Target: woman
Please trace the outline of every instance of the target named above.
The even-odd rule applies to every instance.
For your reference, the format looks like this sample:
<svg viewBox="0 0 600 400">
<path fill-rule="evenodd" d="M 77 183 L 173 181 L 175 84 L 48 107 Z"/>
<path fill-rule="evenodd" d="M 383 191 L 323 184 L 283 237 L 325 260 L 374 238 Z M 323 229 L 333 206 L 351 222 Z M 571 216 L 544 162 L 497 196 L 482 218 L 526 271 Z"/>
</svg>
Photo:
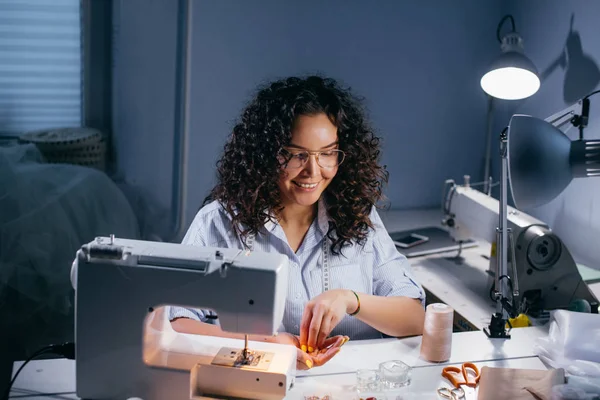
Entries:
<svg viewBox="0 0 600 400">
<path fill-rule="evenodd" d="M 360 105 L 349 90 L 341 88 L 334 80 L 313 76 L 304 79 L 292 77 L 274 82 L 262 88 L 246 108 L 228 141 L 218 166 L 218 181 L 191 225 L 182 243 L 201 246 L 245 248 L 284 254 L 289 258 L 289 285 L 282 331 L 276 337 L 251 339 L 294 344 L 298 349 L 298 368 L 306 368 L 321 365 L 334 356 L 348 339 L 371 339 L 387 335 L 396 337 L 421 334 L 424 320 L 424 291 L 412 277 L 407 259 L 398 253 L 375 208 L 376 203 L 382 199 L 382 185 L 387 179 L 387 172 L 378 163 L 380 153 L 379 140 L 368 125 Z M 218 325 L 208 323 L 211 311 L 172 307 L 169 314 L 173 328 L 181 332 L 232 337 L 240 336 L 221 331 Z"/>
</svg>

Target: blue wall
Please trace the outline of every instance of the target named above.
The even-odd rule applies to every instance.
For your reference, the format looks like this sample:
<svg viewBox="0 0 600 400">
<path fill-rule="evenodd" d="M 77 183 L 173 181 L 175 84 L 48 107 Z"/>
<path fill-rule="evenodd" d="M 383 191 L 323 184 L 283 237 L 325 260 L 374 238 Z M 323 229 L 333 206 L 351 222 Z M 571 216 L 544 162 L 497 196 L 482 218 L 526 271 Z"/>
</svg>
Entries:
<svg viewBox="0 0 600 400">
<path fill-rule="evenodd" d="M 518 29 L 524 38 L 527 54 L 536 65 L 544 79 L 539 92 L 525 101 L 519 102 L 515 112 L 545 118 L 562 110 L 595 89 L 600 89 L 600 69 L 600 40 L 598 34 L 600 11 L 600 1 L 530 0 L 528 1 L 514 1 L 511 5 Z M 553 202 L 533 210 L 525 210 L 549 224 L 561 238 L 578 261 L 600 269 L 600 178 L 575 179 L 566 190 Z M 600 139 L 600 94 L 591 98 L 590 124 L 585 133 L 585 139 Z M 578 138 L 578 131 L 574 127 L 567 133 L 572 140 Z"/>
<path fill-rule="evenodd" d="M 175 111 L 175 79 L 177 24 L 177 2 L 168 0 L 114 0 L 113 5 L 113 116 L 112 137 L 116 163 L 117 179 L 125 181 L 127 190 L 141 223 L 142 231 L 146 237 L 151 233 L 164 237 L 170 236 L 169 210 L 171 205 L 172 164 Z"/>
<path fill-rule="evenodd" d="M 494 32 L 505 8 L 505 2 L 480 0 L 378 1 L 238 1 L 194 1 L 192 51 L 190 168 L 187 225 L 214 182 L 214 165 L 232 125 L 257 84 L 270 79 L 296 74 L 320 72 L 341 80 L 366 98 L 373 124 L 384 140 L 383 160 L 390 172 L 390 183 L 386 192 L 394 209 L 439 207 L 443 181 L 448 178 L 460 179 L 468 173 L 477 181 L 482 178 L 486 123 L 486 99 L 479 85 L 479 79 L 488 63 L 500 52 Z M 115 123 L 113 127 L 118 154 L 118 169 L 122 177 L 145 193 L 145 199 L 154 203 L 156 213 L 171 208 L 171 185 L 174 113 L 175 46 L 178 2 L 171 0 L 115 0 Z"/>
</svg>

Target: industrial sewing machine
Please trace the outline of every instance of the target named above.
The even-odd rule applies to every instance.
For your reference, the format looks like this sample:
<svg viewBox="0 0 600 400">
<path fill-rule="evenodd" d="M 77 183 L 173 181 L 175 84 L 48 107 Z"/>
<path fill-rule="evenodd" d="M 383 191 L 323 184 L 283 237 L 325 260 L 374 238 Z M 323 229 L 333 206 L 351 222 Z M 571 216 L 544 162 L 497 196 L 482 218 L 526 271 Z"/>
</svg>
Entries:
<svg viewBox="0 0 600 400">
<path fill-rule="evenodd" d="M 294 382 L 297 350 L 292 346 L 240 340 L 178 333 L 172 329 L 164 305 L 175 305 L 216 310 L 222 330 L 249 334 L 274 335 L 282 322 L 288 283 L 287 261 L 282 255 L 231 249 L 194 247 L 177 244 L 111 238 L 100 238 L 82 247 L 73 266 L 72 279 L 75 290 L 76 311 L 75 330 L 77 396 L 88 399 L 126 399 L 134 397 L 146 400 L 171 399 L 239 398 L 250 399 L 283 399 Z"/>
<path fill-rule="evenodd" d="M 510 268 L 509 286 L 513 299 L 510 305 L 514 315 L 524 313 L 534 316 L 545 310 L 574 308 L 578 303 L 588 310 L 580 310 L 598 313 L 598 300 L 582 280 L 575 263 L 568 249 L 556 234 L 543 222 L 514 208 L 509 206 L 507 215 L 508 227 L 511 233 L 509 237 L 509 262 Z M 493 288 L 497 263 L 496 252 L 499 201 L 492 197 L 471 187 L 468 180 L 461 186 L 450 180 L 446 184 L 443 208 L 445 216 L 444 223 L 452 237 L 458 242 L 471 238 L 479 238 L 493 244 L 489 270 L 491 292 Z"/>
</svg>

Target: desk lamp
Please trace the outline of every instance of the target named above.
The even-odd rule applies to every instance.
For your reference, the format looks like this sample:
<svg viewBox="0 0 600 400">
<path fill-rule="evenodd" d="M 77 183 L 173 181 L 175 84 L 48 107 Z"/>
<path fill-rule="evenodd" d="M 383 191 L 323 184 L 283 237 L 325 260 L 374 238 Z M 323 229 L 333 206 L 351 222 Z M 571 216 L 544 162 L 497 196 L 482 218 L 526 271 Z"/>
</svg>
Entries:
<svg viewBox="0 0 600 400">
<path fill-rule="evenodd" d="M 557 127 L 549 122 L 525 115 L 514 115 L 509 123 L 508 144 L 508 169 L 511 192 L 516 208 L 526 208 L 535 207 L 548 203 L 559 195 L 569 184 L 575 178 L 600 176 L 600 140 L 583 140 L 583 131 L 588 122 L 590 101 L 587 95 L 581 102 L 581 115 L 574 115 L 569 120 L 574 126 L 578 127 L 580 132 L 578 140 L 572 141 Z M 567 111 L 566 116 L 573 112 Z"/>
<path fill-rule="evenodd" d="M 481 86 L 484 91 L 491 96 L 496 98 L 508 100 L 517 100 L 529 97 L 538 91 L 540 85 L 540 81 L 536 67 L 524 53 L 523 39 L 516 31 L 514 19 L 511 15 L 506 15 L 500 22 L 497 28 L 497 38 L 501 45 L 502 55 L 495 60 L 490 66 L 487 73 L 484 74 L 480 81 Z M 503 25 L 506 20 L 510 20 L 512 24 L 512 31 L 501 37 L 500 32 Z"/>
<path fill-rule="evenodd" d="M 514 18 L 509 14 L 502 18 L 497 27 L 496 36 L 501 45 L 502 54 L 489 67 L 487 71 L 480 80 L 481 88 L 489 95 L 488 118 L 488 127 L 486 137 L 486 151 L 484 167 L 484 179 L 488 179 L 490 175 L 492 132 L 491 114 L 493 109 L 493 98 L 508 100 L 519 100 L 529 97 L 537 92 L 540 86 L 540 81 L 536 67 L 533 63 L 524 53 L 523 39 L 516 31 Z M 504 23 L 509 20 L 512 25 L 512 30 L 503 36 L 500 35 Z M 486 181 L 483 191 L 489 194 L 492 186 Z"/>
<path fill-rule="evenodd" d="M 514 296 L 518 296 L 517 276 L 512 277 L 515 283 L 513 291 L 512 279 L 508 276 L 508 239 L 510 240 L 511 252 L 514 260 L 514 243 L 507 225 L 507 186 L 509 185 L 516 208 L 536 207 L 547 203 L 554 199 L 568 186 L 572 179 L 584 177 L 600 177 L 600 140 L 583 140 L 583 132 L 589 120 L 590 96 L 600 92 L 600 90 L 587 95 L 579 104 L 582 115 L 576 115 L 571 107 L 564 112 L 559 113 L 557 118 L 548 122 L 531 116 L 523 115 L 513 115 L 508 126 L 500 134 L 501 175 L 500 194 L 499 226 L 497 230 L 498 258 L 494 294 L 497 304 L 488 329 L 483 329 L 490 338 L 510 338 L 506 325 L 513 308 L 508 297 L 509 283 Z M 579 128 L 579 140 L 571 141 L 559 128 L 567 122 Z"/>
</svg>

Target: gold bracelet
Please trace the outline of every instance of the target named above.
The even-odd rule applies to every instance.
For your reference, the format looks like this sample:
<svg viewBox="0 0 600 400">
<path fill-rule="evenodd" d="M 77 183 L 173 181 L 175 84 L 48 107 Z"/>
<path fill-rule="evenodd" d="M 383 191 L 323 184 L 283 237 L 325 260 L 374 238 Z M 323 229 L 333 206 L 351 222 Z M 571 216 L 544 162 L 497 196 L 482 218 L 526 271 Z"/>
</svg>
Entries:
<svg viewBox="0 0 600 400">
<path fill-rule="evenodd" d="M 357 309 L 352 313 L 348 315 L 352 316 L 355 316 L 360 310 L 360 299 L 356 292 L 352 290 L 351 290 L 352 292 L 355 296 L 357 300 L 358 305 Z"/>
</svg>

